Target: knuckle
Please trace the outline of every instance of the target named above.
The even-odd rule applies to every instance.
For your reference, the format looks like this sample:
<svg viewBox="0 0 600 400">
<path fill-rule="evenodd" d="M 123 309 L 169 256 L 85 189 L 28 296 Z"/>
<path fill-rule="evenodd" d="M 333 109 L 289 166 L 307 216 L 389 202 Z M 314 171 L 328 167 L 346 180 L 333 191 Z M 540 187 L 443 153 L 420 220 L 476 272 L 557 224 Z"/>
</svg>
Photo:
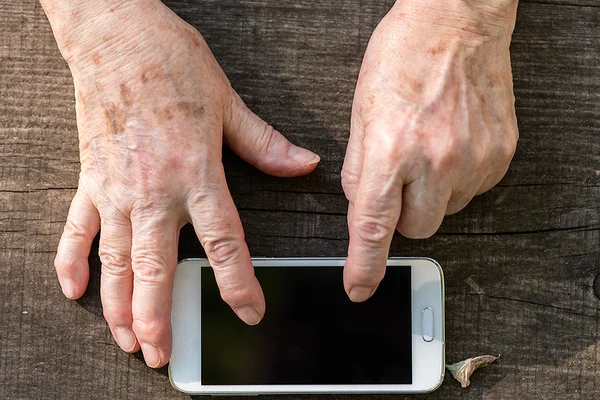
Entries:
<svg viewBox="0 0 600 400">
<path fill-rule="evenodd" d="M 393 233 L 393 227 L 385 217 L 378 217 L 370 215 L 363 215 L 358 217 L 356 221 L 353 222 L 352 228 L 359 239 L 369 247 L 373 247 L 377 248 L 382 246 L 384 243 L 390 239 Z"/>
<path fill-rule="evenodd" d="M 132 256 L 132 270 L 136 280 L 140 282 L 152 284 L 165 282 L 168 278 L 168 269 L 165 262 L 158 256 L 151 256 L 146 254 L 140 255 Z"/>
<path fill-rule="evenodd" d="M 398 131 L 392 130 L 386 134 L 380 133 L 373 133 L 365 138 L 364 143 L 365 148 L 376 150 L 379 156 L 382 160 L 395 161 L 399 160 L 401 155 L 410 154 L 415 145 L 412 140 L 404 140 L 405 136 Z"/>
<path fill-rule="evenodd" d="M 455 140 L 450 143 L 446 146 L 442 147 L 440 151 L 429 155 L 430 160 L 430 164 L 434 165 L 434 169 L 441 172 L 443 171 L 447 171 L 456 166 L 459 161 L 464 153 L 462 152 L 461 145 Z"/>
<path fill-rule="evenodd" d="M 89 239 L 91 235 L 89 228 L 85 225 L 72 220 L 73 219 L 68 219 L 66 222 L 63 235 L 72 240 L 79 241 L 84 241 Z"/>
<path fill-rule="evenodd" d="M 348 199 L 351 200 L 349 197 L 351 191 L 357 187 L 359 183 L 360 179 L 359 175 L 353 171 L 349 170 L 347 167 L 343 167 L 340 175 L 341 177 L 341 181 L 342 187 Z"/>
<path fill-rule="evenodd" d="M 160 338 L 169 332 L 167 327 L 170 327 L 170 317 L 168 316 L 161 317 L 141 314 L 136 316 L 134 313 L 133 318 L 132 328 L 136 335 L 145 339 L 151 338 L 152 343 L 160 342 Z"/>
<path fill-rule="evenodd" d="M 132 198 L 129 213 L 131 219 L 144 220 L 152 220 L 156 225 L 168 221 L 173 208 L 178 203 L 172 194 L 172 188 L 167 188 L 167 185 L 172 185 L 174 181 L 167 179 L 163 179 L 159 182 L 154 182 L 148 185 L 136 195 Z"/>
<path fill-rule="evenodd" d="M 243 131 L 254 132 L 254 134 L 249 136 L 252 146 L 258 154 L 259 157 L 269 154 L 273 149 L 277 141 L 278 133 L 273 127 L 259 118 L 253 117 L 253 115 L 247 108 L 240 97 L 236 94 L 235 96 L 232 96 L 232 108 L 240 110 L 245 108 L 247 112 L 243 112 L 239 128 L 238 129 Z"/>
<path fill-rule="evenodd" d="M 259 138 L 261 138 L 261 145 L 260 147 L 262 151 L 263 155 L 270 153 L 273 148 L 275 141 L 276 136 L 276 131 L 271 125 L 264 123 Z"/>
<path fill-rule="evenodd" d="M 510 138 L 505 138 L 501 144 L 500 151 L 501 158 L 508 163 L 512 159 L 516 151 L 517 141 L 516 136 L 512 134 Z"/>
<path fill-rule="evenodd" d="M 213 268 L 218 269 L 227 266 L 236 261 L 239 256 L 243 243 L 243 238 L 239 238 L 230 236 L 218 236 L 213 238 L 209 238 L 204 241 L 204 248 L 211 261 Z"/>
<path fill-rule="evenodd" d="M 58 270 L 63 271 L 63 273 L 67 273 L 72 272 L 78 269 L 80 265 L 80 261 L 68 255 L 58 252 L 55 258 L 54 263 L 55 269 Z"/>
<path fill-rule="evenodd" d="M 479 148 L 459 153 L 462 160 L 460 167 L 456 170 L 463 179 L 470 179 L 469 173 L 475 176 L 482 175 L 489 167 L 493 158 L 485 148 Z"/>
<path fill-rule="evenodd" d="M 397 161 L 408 156 L 408 155 L 416 153 L 419 147 L 414 140 L 405 140 L 404 136 L 399 134 L 395 134 L 390 137 L 387 142 L 384 143 L 381 149 L 382 154 L 385 159 Z"/>
<path fill-rule="evenodd" d="M 253 158 L 251 160 L 251 164 L 260 169 L 267 167 L 268 162 L 274 158 L 277 154 L 281 152 L 282 146 L 283 143 L 287 142 L 287 139 L 271 126 L 262 121 L 259 121 L 255 123 L 261 125 L 256 131 L 260 132 L 252 138 L 255 151 Z"/>
<path fill-rule="evenodd" d="M 520 133 L 519 128 L 517 123 L 515 122 L 512 129 L 511 128 L 511 132 L 513 132 L 513 136 L 512 136 L 515 143 L 515 147 L 520 137 Z"/>
<path fill-rule="evenodd" d="M 103 249 L 99 249 L 99 256 L 102 264 L 103 272 L 107 273 L 114 276 L 129 276 L 131 273 L 130 263 L 130 259 L 129 255 L 119 251 Z"/>
</svg>

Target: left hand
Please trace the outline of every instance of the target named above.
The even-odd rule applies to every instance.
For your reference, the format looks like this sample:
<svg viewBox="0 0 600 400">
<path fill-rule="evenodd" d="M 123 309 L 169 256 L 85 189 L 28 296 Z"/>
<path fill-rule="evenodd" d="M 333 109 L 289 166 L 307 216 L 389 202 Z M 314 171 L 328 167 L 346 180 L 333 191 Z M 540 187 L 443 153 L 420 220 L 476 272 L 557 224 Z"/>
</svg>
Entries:
<svg viewBox="0 0 600 400">
<path fill-rule="evenodd" d="M 427 238 L 437 231 L 445 215 L 456 213 L 465 207 L 473 197 L 490 189 L 500 181 L 506 172 L 515 151 L 518 133 L 515 111 L 509 48 L 516 17 L 517 0 L 450 0 L 442 2 L 435 0 L 399 0 L 373 33 L 365 55 L 356 90 L 352 112 L 351 133 L 342 174 L 342 184 L 349 203 L 348 216 L 350 243 L 344 274 L 345 289 L 353 301 L 364 301 L 372 295 L 383 277 L 391 240 L 395 229 L 408 238 Z"/>
<path fill-rule="evenodd" d="M 76 106 L 80 148 L 81 170 L 79 184 L 57 252 L 55 264 L 63 292 L 69 299 L 78 299 L 85 292 L 89 278 L 88 257 L 93 239 L 101 228 L 99 251 L 102 267 L 100 290 L 104 315 L 116 341 L 124 351 L 133 352 L 142 349 L 146 363 L 153 368 L 165 365 L 171 356 L 171 307 L 173 279 L 176 267 L 179 231 L 187 222 L 191 222 L 211 264 L 223 299 L 245 323 L 258 324 L 265 312 L 265 299 L 260 285 L 255 276 L 241 221 L 228 189 L 221 157 L 223 142 L 244 159 L 265 172 L 284 177 L 303 175 L 312 171 L 320 160 L 316 154 L 292 144 L 282 135 L 249 110 L 235 91 L 201 35 L 158 0 L 89 0 L 84 2 L 44 2 L 60 48 L 71 69 L 76 89 Z"/>
</svg>

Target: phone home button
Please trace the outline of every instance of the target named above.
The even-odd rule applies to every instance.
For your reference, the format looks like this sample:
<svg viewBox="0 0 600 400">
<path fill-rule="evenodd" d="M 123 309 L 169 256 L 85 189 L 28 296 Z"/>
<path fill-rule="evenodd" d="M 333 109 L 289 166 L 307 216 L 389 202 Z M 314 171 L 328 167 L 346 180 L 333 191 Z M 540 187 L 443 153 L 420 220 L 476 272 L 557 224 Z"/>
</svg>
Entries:
<svg viewBox="0 0 600 400">
<path fill-rule="evenodd" d="M 425 307 L 422 311 L 421 325 L 422 329 L 422 338 L 425 342 L 429 342 L 433 341 L 434 337 L 434 319 L 433 310 L 429 307 Z"/>
</svg>

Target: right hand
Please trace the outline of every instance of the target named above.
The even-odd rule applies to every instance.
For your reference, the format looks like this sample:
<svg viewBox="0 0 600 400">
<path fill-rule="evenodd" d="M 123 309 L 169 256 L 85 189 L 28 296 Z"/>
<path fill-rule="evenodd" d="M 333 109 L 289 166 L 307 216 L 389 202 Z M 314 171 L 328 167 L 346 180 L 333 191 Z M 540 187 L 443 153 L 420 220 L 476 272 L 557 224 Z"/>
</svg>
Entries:
<svg viewBox="0 0 600 400">
<path fill-rule="evenodd" d="M 353 301 L 365 301 L 373 294 L 384 276 L 391 240 L 396 230 L 406 237 L 418 239 L 430 237 L 437 231 L 445 215 L 453 214 L 464 208 L 474 196 L 488 191 L 502 179 L 514 154 L 518 137 L 509 49 L 516 18 L 517 1 L 413 0 L 399 0 L 374 31 L 366 51 L 354 98 L 350 138 L 342 171 L 342 184 L 348 200 L 349 249 L 344 271 L 344 287 Z"/>
<path fill-rule="evenodd" d="M 105 317 L 119 346 L 128 353 L 142 349 L 148 366 L 159 367 L 169 361 L 171 350 L 171 329 L 170 320 L 172 284 L 177 257 L 179 229 L 191 222 L 213 268 L 222 297 L 245 323 L 257 324 L 265 313 L 265 302 L 261 287 L 254 274 L 240 219 L 227 187 L 221 157 L 223 139 L 242 158 L 266 173 L 287 177 L 307 174 L 315 168 L 320 158 L 316 154 L 295 146 L 249 110 L 235 92 L 200 34 L 157 0 L 113 2 L 113 7 L 74 5 L 46 8 L 62 53 L 71 68 L 76 90 L 76 107 L 80 146 L 81 171 L 79 184 L 58 249 L 55 264 L 63 292 L 69 299 L 77 299 L 85 292 L 89 277 L 88 256 L 93 239 L 102 227 L 99 254 L 102 262 L 101 297 Z M 62 12 L 81 20 L 73 26 L 60 21 Z"/>
</svg>

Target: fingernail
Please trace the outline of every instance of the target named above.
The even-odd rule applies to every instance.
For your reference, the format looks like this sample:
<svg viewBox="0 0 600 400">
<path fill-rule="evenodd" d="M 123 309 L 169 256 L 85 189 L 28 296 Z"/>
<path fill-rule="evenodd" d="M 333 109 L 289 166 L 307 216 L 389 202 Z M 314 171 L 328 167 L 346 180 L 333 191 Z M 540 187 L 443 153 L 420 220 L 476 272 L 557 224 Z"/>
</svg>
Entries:
<svg viewBox="0 0 600 400">
<path fill-rule="evenodd" d="M 316 154 L 306 149 L 290 144 L 288 151 L 288 156 L 300 163 L 304 165 L 312 165 L 317 163 L 320 161 L 320 157 Z"/>
<path fill-rule="evenodd" d="M 245 306 L 234 310 L 239 318 L 249 325 L 255 325 L 259 323 L 261 318 L 255 308 L 251 306 Z"/>
<path fill-rule="evenodd" d="M 76 293 L 76 289 L 74 283 L 71 279 L 67 278 L 64 278 L 60 280 L 61 287 L 63 293 L 67 298 L 72 299 L 75 297 Z"/>
<path fill-rule="evenodd" d="M 155 346 L 145 343 L 141 343 L 141 347 L 144 357 L 144 359 L 147 365 L 152 368 L 156 368 L 161 364 L 161 359 L 158 350 Z"/>
<path fill-rule="evenodd" d="M 115 339 L 119 346 L 125 351 L 129 353 L 133 351 L 135 347 L 137 342 L 136 337 L 132 330 L 128 328 L 124 327 L 117 327 L 115 330 Z"/>
<path fill-rule="evenodd" d="M 370 298 L 373 292 L 373 288 L 365 286 L 355 286 L 350 290 L 349 295 L 350 299 L 354 302 L 362 302 Z"/>
</svg>

